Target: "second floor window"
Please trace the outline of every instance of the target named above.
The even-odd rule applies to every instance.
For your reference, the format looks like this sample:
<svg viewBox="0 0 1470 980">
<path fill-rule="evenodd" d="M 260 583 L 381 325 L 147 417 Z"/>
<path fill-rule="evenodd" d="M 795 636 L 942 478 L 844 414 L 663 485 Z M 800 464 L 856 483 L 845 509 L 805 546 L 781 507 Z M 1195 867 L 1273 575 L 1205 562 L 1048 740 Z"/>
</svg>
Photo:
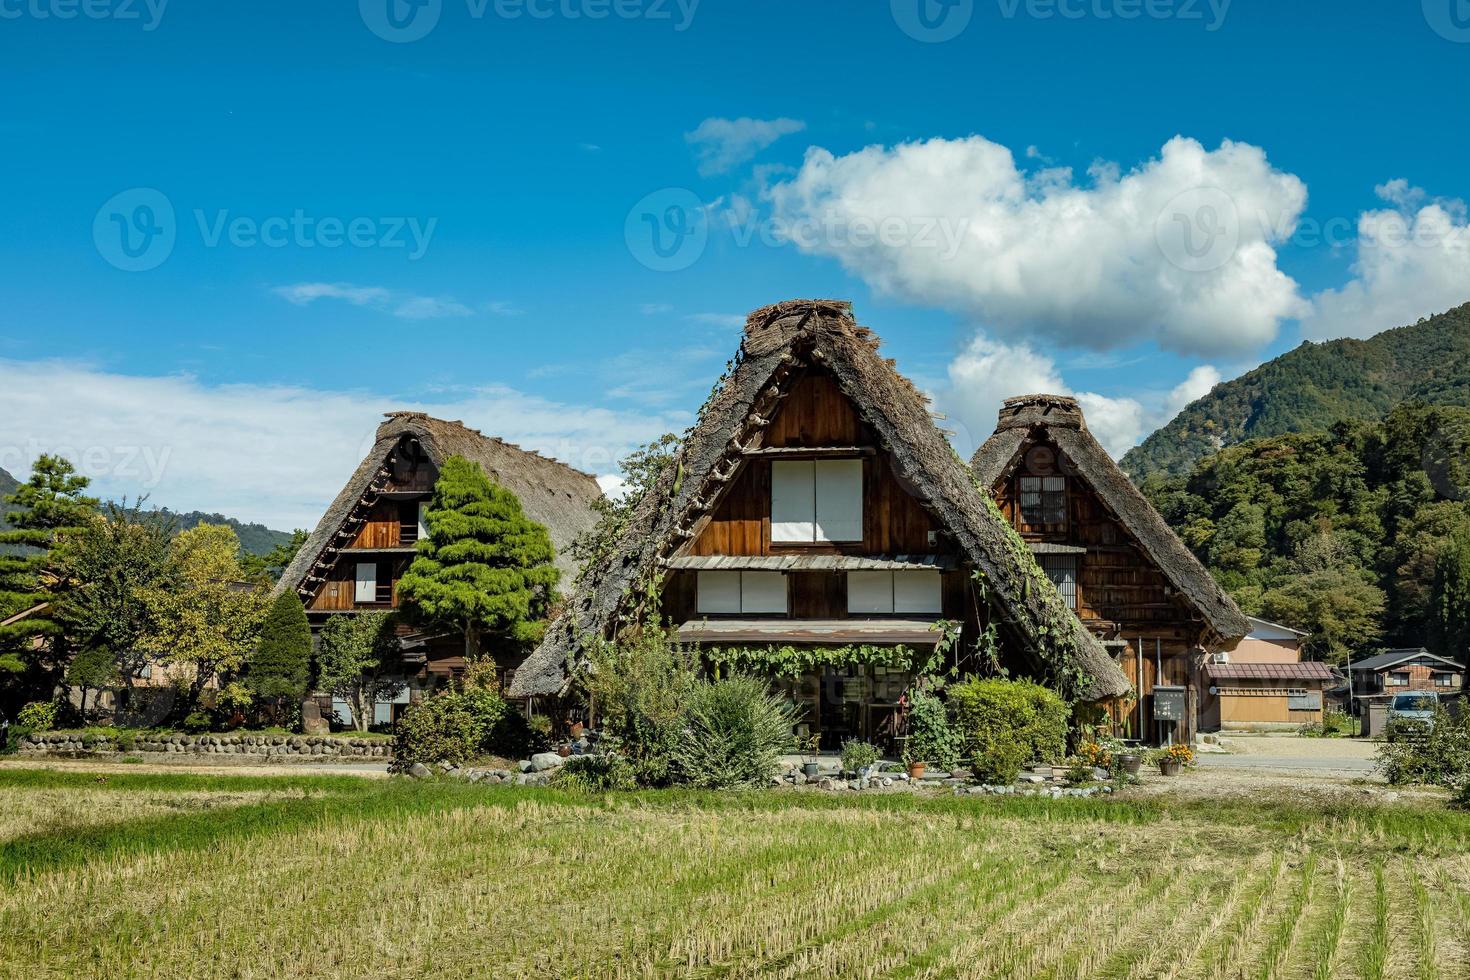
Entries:
<svg viewBox="0 0 1470 980">
<path fill-rule="evenodd" d="M 1058 589 L 1068 608 L 1077 610 L 1077 558 L 1073 555 L 1042 555 L 1041 560 L 1042 568 L 1048 577 Z"/>
<path fill-rule="evenodd" d="M 789 544 L 862 541 L 863 537 L 863 462 L 857 459 L 776 461 L 772 464 L 771 483 L 771 542 Z"/>
<path fill-rule="evenodd" d="M 1038 477 L 1022 476 L 1019 481 L 1020 508 L 1023 522 L 1028 525 L 1058 525 L 1066 523 L 1066 478 L 1059 476 Z"/>
<path fill-rule="evenodd" d="M 785 614 L 787 610 L 787 588 L 785 576 L 779 572 L 747 571 L 699 571 L 697 578 L 696 611 L 703 614 Z"/>
</svg>

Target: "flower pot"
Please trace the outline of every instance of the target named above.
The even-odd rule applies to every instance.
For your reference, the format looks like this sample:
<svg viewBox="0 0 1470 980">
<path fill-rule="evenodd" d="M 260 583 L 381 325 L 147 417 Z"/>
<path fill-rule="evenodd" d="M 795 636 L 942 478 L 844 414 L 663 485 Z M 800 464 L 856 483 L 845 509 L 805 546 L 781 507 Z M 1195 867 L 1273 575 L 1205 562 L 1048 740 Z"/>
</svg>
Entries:
<svg viewBox="0 0 1470 980">
<path fill-rule="evenodd" d="M 814 779 L 818 777 L 820 773 L 820 767 L 818 762 L 804 762 L 802 768 L 803 775 L 808 779 Z"/>
<path fill-rule="evenodd" d="M 1181 760 L 1170 758 L 1160 760 L 1159 765 L 1161 774 L 1165 776 L 1177 776 L 1181 773 L 1182 767 Z"/>
<path fill-rule="evenodd" d="M 1140 755 L 1129 753 L 1131 754 L 1124 754 L 1119 757 L 1124 772 L 1132 776 L 1137 776 L 1140 770 L 1142 761 Z"/>
<path fill-rule="evenodd" d="M 563 758 L 568 758 L 572 754 L 570 745 L 566 745 L 564 744 L 557 749 L 557 754 Z"/>
<path fill-rule="evenodd" d="M 911 780 L 917 780 L 923 777 L 928 763 L 922 762 L 910 762 L 907 768 L 908 775 Z"/>
</svg>

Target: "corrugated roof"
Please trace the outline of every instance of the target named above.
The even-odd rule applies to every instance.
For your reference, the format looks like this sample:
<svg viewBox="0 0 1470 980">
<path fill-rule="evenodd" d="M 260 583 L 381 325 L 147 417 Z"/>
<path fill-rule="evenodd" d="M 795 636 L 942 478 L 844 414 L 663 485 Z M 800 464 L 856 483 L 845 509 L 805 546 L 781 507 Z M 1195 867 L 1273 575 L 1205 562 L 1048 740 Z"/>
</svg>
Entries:
<svg viewBox="0 0 1470 980">
<path fill-rule="evenodd" d="M 1337 680 L 1337 676 L 1327 665 L 1320 662 L 1309 662 L 1274 664 L 1209 664 L 1206 669 L 1207 675 L 1213 680 L 1291 680 L 1331 682 Z"/>
<path fill-rule="evenodd" d="M 674 557 L 662 562 L 663 567 L 676 570 L 739 570 L 788 572 L 804 571 L 919 570 L 929 569 L 938 570 L 958 568 L 958 561 L 954 557 L 934 555 L 899 555 L 883 557 L 836 555 L 730 556 L 714 555 Z"/>
<path fill-rule="evenodd" d="M 1406 648 L 1389 651 L 1352 663 L 1348 669 L 1355 671 L 1362 670 L 1372 671 L 1398 665 L 1407 661 L 1422 657 L 1434 660 L 1453 668 L 1463 670 L 1464 664 L 1431 653 L 1423 648 Z"/>
</svg>

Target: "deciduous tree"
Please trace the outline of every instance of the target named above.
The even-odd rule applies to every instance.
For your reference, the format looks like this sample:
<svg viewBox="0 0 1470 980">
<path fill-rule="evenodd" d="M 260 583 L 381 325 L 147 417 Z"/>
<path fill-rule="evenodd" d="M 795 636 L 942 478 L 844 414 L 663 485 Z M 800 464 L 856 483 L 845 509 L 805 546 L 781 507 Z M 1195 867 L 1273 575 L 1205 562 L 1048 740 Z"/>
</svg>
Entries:
<svg viewBox="0 0 1470 980">
<path fill-rule="evenodd" d="M 322 631 L 318 641 L 317 660 L 318 683 L 320 688 L 347 702 L 352 711 L 354 729 L 364 733 L 371 727 L 376 703 L 395 697 L 402 689 L 404 684 L 396 675 L 401 668 L 400 650 L 396 634 L 396 616 L 387 612 L 370 612 L 357 615 L 332 617 Z"/>
</svg>

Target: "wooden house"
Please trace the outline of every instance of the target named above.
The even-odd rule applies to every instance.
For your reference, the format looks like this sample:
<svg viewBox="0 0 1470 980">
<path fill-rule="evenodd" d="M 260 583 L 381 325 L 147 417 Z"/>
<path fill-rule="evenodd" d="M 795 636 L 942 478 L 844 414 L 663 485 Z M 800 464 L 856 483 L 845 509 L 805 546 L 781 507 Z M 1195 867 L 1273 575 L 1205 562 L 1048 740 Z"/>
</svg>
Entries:
<svg viewBox="0 0 1470 980">
<path fill-rule="evenodd" d="M 976 453 L 971 464 L 979 481 L 992 491 L 1000 511 L 1021 536 L 1082 623 L 1111 650 L 1139 697 L 1128 717 L 1116 718 L 1123 730 L 1147 741 L 1189 740 L 1197 729 L 1202 667 L 1212 654 L 1234 648 L 1251 630 L 1244 615 L 1089 432 L 1081 409 L 1073 398 L 1036 394 L 1005 401 L 996 432 Z"/>
<path fill-rule="evenodd" d="M 1306 724 L 1324 723 L 1326 691 L 1342 682 L 1340 676 L 1325 663 L 1301 660 L 1301 643 L 1308 634 L 1287 626 L 1247 616 L 1251 631 L 1232 651 L 1214 653 L 1203 667 L 1204 682 L 1200 697 L 1200 731 L 1267 728 L 1294 729 Z"/>
<path fill-rule="evenodd" d="M 423 516 L 444 459 L 456 454 L 479 464 L 490 479 L 515 493 L 528 516 L 547 527 L 555 548 L 563 589 L 569 587 L 578 569 L 565 550 L 575 537 L 596 524 L 593 502 L 602 496 L 593 476 L 462 425 L 411 412 L 390 413 L 378 429 L 373 447 L 335 499 L 278 584 L 278 590 L 297 589 L 315 632 L 333 616 L 398 609 L 397 582 L 414 557 L 418 540 L 424 533 Z M 399 628 L 406 676 L 424 684 L 464 668 L 462 636 L 403 627 Z M 496 662 L 504 670 L 513 670 L 516 664 Z"/>
<path fill-rule="evenodd" d="M 1431 653 L 1422 647 L 1391 650 L 1351 663 L 1348 667 L 1353 699 L 1359 706 L 1377 701 L 1386 701 L 1395 694 L 1425 691 L 1438 693 L 1442 698 L 1461 694 L 1465 669 L 1464 663 Z"/>
<path fill-rule="evenodd" d="M 789 647 L 823 652 L 853 647 L 933 655 L 956 623 L 959 638 L 943 647 L 965 667 L 992 624 L 996 655 L 1014 670 L 1046 679 L 1098 701 L 1127 692 L 1127 680 L 1101 645 L 1082 628 L 935 426 L 923 396 L 878 354 L 876 338 L 855 322 L 847 302 L 790 301 L 752 312 L 734 366 L 713 395 L 670 466 L 638 505 L 611 558 L 588 569 L 562 616 L 515 677 L 512 695 L 556 694 L 566 690 L 585 644 L 648 612 L 634 606 L 650 584 L 662 617 L 708 656 L 733 648 L 753 654 Z M 787 681 L 790 696 L 805 705 L 807 721 L 830 746 L 849 735 L 880 738 L 912 676 L 912 660 L 877 657 L 878 663 L 829 663 Z"/>
</svg>

